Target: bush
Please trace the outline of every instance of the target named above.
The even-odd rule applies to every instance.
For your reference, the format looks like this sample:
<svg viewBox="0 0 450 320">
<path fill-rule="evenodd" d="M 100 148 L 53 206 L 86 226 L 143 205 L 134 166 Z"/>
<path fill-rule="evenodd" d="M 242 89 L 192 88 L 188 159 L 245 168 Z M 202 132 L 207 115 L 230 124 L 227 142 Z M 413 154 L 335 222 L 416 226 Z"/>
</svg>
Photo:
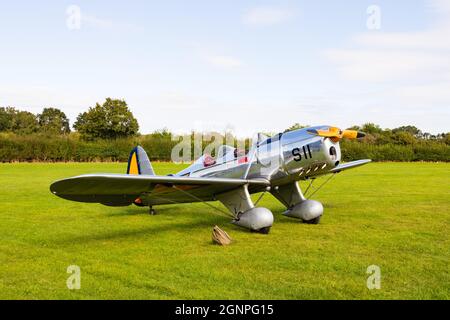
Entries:
<svg viewBox="0 0 450 320">
<path fill-rule="evenodd" d="M 162 161 L 170 161 L 171 150 L 179 141 L 172 141 L 172 134 L 165 132 L 156 132 L 152 134 L 137 137 L 106 140 L 85 141 L 80 139 L 78 133 L 72 133 L 68 135 L 55 135 L 42 134 L 18 135 L 11 133 L 0 133 L 0 162 L 31 161 L 65 162 L 70 161 L 82 162 L 97 161 L 127 161 L 130 152 L 133 147 L 139 144 L 145 148 L 151 160 Z M 442 161 L 446 162 L 450 161 L 450 146 L 442 141 L 433 140 L 417 142 L 413 144 L 375 144 L 359 141 L 350 141 L 346 140 L 341 142 L 343 160 L 348 161 L 369 158 L 375 161 Z M 204 141 L 204 147 L 208 141 Z"/>
<path fill-rule="evenodd" d="M 391 144 L 377 145 L 354 141 L 343 141 L 341 145 L 343 160 L 346 161 L 350 161 L 367 158 L 371 159 L 374 161 L 441 161 L 446 162 L 450 161 L 450 146 L 440 142 L 433 141 L 410 145 L 401 145 Z"/>
</svg>

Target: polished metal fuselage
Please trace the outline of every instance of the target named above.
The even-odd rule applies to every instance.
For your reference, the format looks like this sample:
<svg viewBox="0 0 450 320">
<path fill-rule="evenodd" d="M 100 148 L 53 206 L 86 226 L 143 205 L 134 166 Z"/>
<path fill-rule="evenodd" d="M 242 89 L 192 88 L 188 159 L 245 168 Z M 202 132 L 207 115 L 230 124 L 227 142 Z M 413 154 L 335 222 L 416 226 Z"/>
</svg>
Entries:
<svg viewBox="0 0 450 320">
<path fill-rule="evenodd" d="M 207 167 L 193 165 L 175 175 L 179 176 L 202 177 L 241 178 L 245 176 L 249 179 L 264 179 L 269 180 L 272 186 L 278 186 L 324 174 L 338 165 L 341 157 L 339 142 L 334 142 L 330 139 L 321 137 L 308 133 L 306 129 L 326 129 L 330 126 L 317 126 L 315 127 L 300 129 L 276 135 L 266 140 L 255 144 L 249 152 L 247 156 L 247 162 L 239 163 L 239 159 L 229 161 L 215 164 Z"/>
</svg>

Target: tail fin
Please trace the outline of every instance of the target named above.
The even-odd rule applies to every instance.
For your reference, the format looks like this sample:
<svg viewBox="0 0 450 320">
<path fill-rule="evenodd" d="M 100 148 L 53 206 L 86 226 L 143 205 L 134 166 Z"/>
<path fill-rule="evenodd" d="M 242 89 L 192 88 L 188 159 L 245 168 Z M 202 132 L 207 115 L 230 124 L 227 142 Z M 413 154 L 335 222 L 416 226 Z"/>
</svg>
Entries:
<svg viewBox="0 0 450 320">
<path fill-rule="evenodd" d="M 155 175 L 154 171 L 151 164 L 146 152 L 141 146 L 137 146 L 131 151 L 128 162 L 127 174 L 141 175 Z"/>
</svg>

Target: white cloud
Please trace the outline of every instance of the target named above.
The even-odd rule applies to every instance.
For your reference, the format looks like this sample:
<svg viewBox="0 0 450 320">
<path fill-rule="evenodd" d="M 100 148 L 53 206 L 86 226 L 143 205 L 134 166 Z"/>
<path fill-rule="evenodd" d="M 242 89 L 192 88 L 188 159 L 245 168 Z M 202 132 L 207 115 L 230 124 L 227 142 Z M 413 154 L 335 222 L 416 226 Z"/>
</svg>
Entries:
<svg viewBox="0 0 450 320">
<path fill-rule="evenodd" d="M 263 6 L 261 7 L 256 7 L 251 9 L 245 13 L 242 19 L 243 23 L 249 25 L 257 26 L 272 25 L 284 22 L 290 20 L 293 16 L 293 12 L 287 9 L 274 7 Z"/>
<path fill-rule="evenodd" d="M 207 57 L 206 55 L 206 60 L 213 66 L 225 69 L 232 69 L 241 67 L 245 64 L 242 61 L 236 58 L 230 56 L 216 55 L 208 55 Z"/>
<path fill-rule="evenodd" d="M 131 32 L 136 32 L 143 31 L 141 27 L 133 23 L 130 23 L 126 21 L 121 21 L 117 19 L 108 19 L 80 11 L 80 28 L 90 28 L 106 30 L 122 31 Z"/>
<path fill-rule="evenodd" d="M 433 0 L 428 2 L 428 6 L 433 9 L 436 13 L 442 15 L 446 15 L 450 14 L 450 1 L 446 0 Z"/>
<path fill-rule="evenodd" d="M 401 87 L 397 90 L 394 93 L 397 98 L 402 101 L 409 101 L 410 106 L 427 105 L 432 106 L 437 110 L 446 111 L 448 116 L 450 113 L 450 82 L 440 82 L 438 83 L 418 85 L 405 86 Z"/>
<path fill-rule="evenodd" d="M 352 38 L 353 49 L 333 49 L 325 51 L 325 56 L 337 65 L 338 69 L 346 79 L 360 81 L 382 81 L 403 80 L 408 81 L 417 80 L 426 81 L 448 79 L 450 72 L 450 19 L 450 6 L 448 1 L 435 0 L 430 3 L 435 12 L 439 12 L 439 17 L 431 28 L 420 32 L 379 32 L 369 31 L 363 34 L 359 34 Z"/>
<path fill-rule="evenodd" d="M 144 100 L 151 101 L 151 105 L 156 105 L 160 107 L 165 110 L 184 111 L 189 110 L 198 109 L 217 104 L 209 98 L 202 96 L 197 96 L 186 94 L 182 92 L 174 91 L 169 92 L 164 92 L 154 95 L 146 96 Z"/>
<path fill-rule="evenodd" d="M 375 32 L 371 31 L 351 37 L 351 48 L 326 50 L 325 56 L 334 64 L 340 76 L 345 80 L 349 80 L 348 87 L 356 94 L 361 87 L 372 88 L 383 88 L 376 92 L 367 94 L 362 98 L 351 99 L 349 102 L 361 105 L 361 113 L 355 112 L 353 116 L 380 122 L 387 126 L 393 126 L 408 123 L 413 123 L 424 130 L 432 132 L 443 131 L 448 131 L 448 119 L 450 112 L 450 1 L 435 0 L 428 3 L 437 17 L 428 29 L 417 32 Z"/>
<path fill-rule="evenodd" d="M 408 80 L 419 76 L 423 79 L 438 78 L 439 76 L 446 77 L 444 70 L 450 71 L 450 56 L 442 53 L 426 52 L 411 50 L 385 50 L 377 48 L 369 48 L 365 47 L 361 49 L 338 49 L 328 50 L 325 54 L 329 59 L 337 64 L 338 71 L 347 79 L 356 81 L 383 82 L 397 80 Z"/>
<path fill-rule="evenodd" d="M 82 25 L 86 25 L 92 27 L 102 29 L 109 29 L 113 27 L 113 22 L 110 20 L 99 18 L 95 16 L 87 14 L 83 14 L 82 13 L 81 18 Z"/>
<path fill-rule="evenodd" d="M 405 32 L 385 33 L 372 32 L 361 34 L 354 37 L 354 42 L 359 45 L 388 49 L 394 47 L 400 49 L 420 49 L 429 50 L 450 49 L 450 41 L 443 41 L 443 39 L 447 39 L 450 34 L 450 28 L 444 25 L 440 25 L 439 27 L 431 30 L 420 32 L 410 32 L 412 33 Z"/>
</svg>

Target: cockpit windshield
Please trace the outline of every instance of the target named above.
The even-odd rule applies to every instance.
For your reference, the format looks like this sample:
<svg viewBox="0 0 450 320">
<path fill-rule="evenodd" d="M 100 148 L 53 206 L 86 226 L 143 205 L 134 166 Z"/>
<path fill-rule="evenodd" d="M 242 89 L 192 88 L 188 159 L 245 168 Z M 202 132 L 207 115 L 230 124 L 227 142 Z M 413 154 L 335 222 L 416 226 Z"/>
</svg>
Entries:
<svg viewBox="0 0 450 320">
<path fill-rule="evenodd" d="M 258 146 L 267 145 L 265 144 L 270 144 L 272 143 L 280 140 L 283 134 L 281 133 L 279 133 L 265 140 L 258 144 Z"/>
</svg>

